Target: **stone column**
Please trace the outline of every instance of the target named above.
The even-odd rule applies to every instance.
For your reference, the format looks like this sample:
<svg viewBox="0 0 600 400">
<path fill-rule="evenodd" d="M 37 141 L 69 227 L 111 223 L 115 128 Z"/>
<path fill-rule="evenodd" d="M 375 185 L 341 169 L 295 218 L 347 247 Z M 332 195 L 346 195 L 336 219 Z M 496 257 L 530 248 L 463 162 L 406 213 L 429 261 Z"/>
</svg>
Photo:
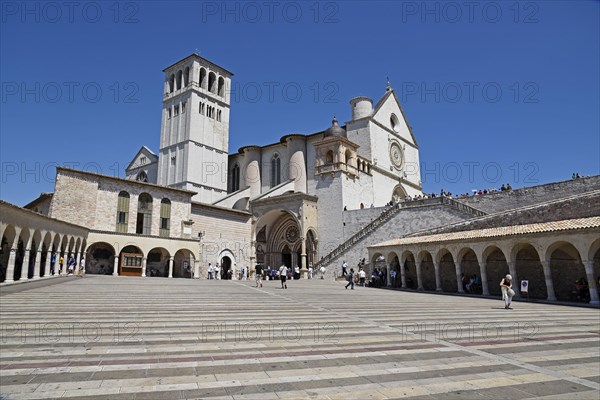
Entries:
<svg viewBox="0 0 600 400">
<path fill-rule="evenodd" d="M 8 283 L 10 282 L 14 282 L 14 269 L 15 265 L 16 257 L 18 242 L 17 241 L 17 245 L 13 244 L 13 245 L 10 250 L 9 258 L 7 266 L 5 282 Z"/>
<path fill-rule="evenodd" d="M 544 260 L 542 263 L 545 279 L 547 291 L 547 300 L 552 301 L 556 301 L 556 298 L 554 290 L 551 271 L 550 266 L 550 261 Z M 521 290 L 519 286 L 516 290 L 514 287 L 515 285 L 513 284 L 513 289 L 516 292 Z"/>
<path fill-rule="evenodd" d="M 308 277 L 307 255 L 306 252 L 306 239 L 302 237 L 301 248 L 301 275 L 303 279 L 307 279 Z"/>
<path fill-rule="evenodd" d="M 405 264 L 406 260 L 404 263 L 400 263 L 400 269 L 401 283 L 401 287 L 402 289 L 406 289 L 406 283 Z"/>
<path fill-rule="evenodd" d="M 141 275 L 142 277 L 146 277 L 147 257 L 143 257 L 142 260 L 142 271 Z"/>
<path fill-rule="evenodd" d="M 590 296 L 590 304 L 598 305 L 600 303 L 597 284 L 594 275 L 594 271 L 593 267 L 594 265 L 594 260 L 587 260 L 583 262 L 586 273 L 589 288 Z"/>
<path fill-rule="evenodd" d="M 514 299 L 515 298 L 520 298 L 520 287 L 516 288 L 518 280 L 516 270 L 516 260 L 514 261 L 510 260 L 512 261 L 507 261 L 507 263 L 509 267 L 509 272 L 513 279 L 513 289 L 515 293 Z"/>
<path fill-rule="evenodd" d="M 421 260 L 417 258 L 415 260 L 417 276 L 417 283 L 418 285 L 417 290 L 424 290 L 422 282 L 421 265 L 422 260 Z"/>
<path fill-rule="evenodd" d="M 169 267 L 168 276 L 169 278 L 173 278 L 173 265 L 174 257 L 170 257 L 169 260 Z"/>
<path fill-rule="evenodd" d="M 387 283 L 386 287 L 390 287 L 392 286 L 391 277 L 391 266 L 386 264 Z"/>
<path fill-rule="evenodd" d="M 25 249 L 24 256 L 22 264 L 20 280 L 27 280 L 28 278 L 28 273 L 30 257 L 30 249 L 26 248 L 28 249 Z"/>
<path fill-rule="evenodd" d="M 482 295 L 489 296 L 489 291 L 487 277 L 486 262 L 484 261 L 480 263 L 480 275 L 482 287 Z"/>
<path fill-rule="evenodd" d="M 63 267 L 61 273 L 62 276 L 66 276 L 68 272 L 68 263 L 70 258 L 72 254 L 70 253 L 65 252 L 64 261 Z"/>
<path fill-rule="evenodd" d="M 46 259 L 45 262 L 45 266 L 44 277 L 49 276 L 51 276 L 50 272 L 51 268 L 51 263 L 52 251 L 51 246 L 47 251 Z"/>
<path fill-rule="evenodd" d="M 458 293 L 464 293 L 464 290 L 461 277 L 462 273 L 461 265 L 460 262 L 455 262 L 455 266 L 456 276 L 457 281 Z"/>
<path fill-rule="evenodd" d="M 440 265 L 438 260 L 437 262 L 434 258 L 434 267 L 435 275 L 436 287 L 436 291 L 442 292 L 440 273 Z"/>
<path fill-rule="evenodd" d="M 59 264 L 60 254 L 60 250 L 57 250 L 55 253 L 55 258 L 54 263 L 52 267 L 53 271 L 53 276 L 58 276 L 59 274 Z"/>
<path fill-rule="evenodd" d="M 75 253 L 75 260 L 74 275 L 79 276 L 80 262 L 82 252 L 78 251 L 80 250 L 78 248 L 77 251 Z"/>
<path fill-rule="evenodd" d="M 200 260 L 194 260 L 194 278 L 196 279 L 200 279 Z"/>
<path fill-rule="evenodd" d="M 115 255 L 114 262 L 113 276 L 119 276 L 119 270 L 118 272 L 119 264 L 119 257 Z"/>
<path fill-rule="evenodd" d="M 41 263 L 42 254 L 42 250 L 40 249 L 36 252 L 34 268 L 32 279 L 39 279 L 40 277 Z"/>
</svg>

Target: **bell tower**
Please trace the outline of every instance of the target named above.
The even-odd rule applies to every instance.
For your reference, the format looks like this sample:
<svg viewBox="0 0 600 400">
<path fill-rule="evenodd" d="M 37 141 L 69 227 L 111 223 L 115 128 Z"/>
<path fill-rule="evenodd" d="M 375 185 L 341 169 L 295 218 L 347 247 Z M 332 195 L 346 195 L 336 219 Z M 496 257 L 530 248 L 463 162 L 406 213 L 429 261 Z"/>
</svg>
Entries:
<svg viewBox="0 0 600 400">
<path fill-rule="evenodd" d="M 201 202 L 211 203 L 227 194 L 227 173 L 230 103 L 230 89 L 232 73 L 195 53 L 164 69 L 164 93 L 162 103 L 162 110 L 158 184 L 194 191 L 198 193 L 192 200 Z"/>
</svg>

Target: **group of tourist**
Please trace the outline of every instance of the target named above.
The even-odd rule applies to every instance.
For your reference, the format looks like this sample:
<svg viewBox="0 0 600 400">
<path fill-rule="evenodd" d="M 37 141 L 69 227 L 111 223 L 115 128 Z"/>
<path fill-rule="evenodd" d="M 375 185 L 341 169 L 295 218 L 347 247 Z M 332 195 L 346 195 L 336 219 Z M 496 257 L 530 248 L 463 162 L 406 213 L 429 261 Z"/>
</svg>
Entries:
<svg viewBox="0 0 600 400">
<path fill-rule="evenodd" d="M 293 269 L 288 267 L 284 264 L 277 269 L 270 266 L 265 267 L 261 264 L 257 264 L 255 268 L 255 275 L 256 287 L 263 287 L 263 280 L 280 280 L 282 289 L 287 289 L 287 280 L 297 280 L 301 279 L 301 272 L 300 268 L 297 264 Z M 312 264 L 309 264 L 307 271 L 307 279 L 313 279 L 315 271 Z M 322 266 L 319 270 L 322 280 L 326 272 L 326 268 Z M 241 268 L 245 270 L 245 267 Z"/>
<path fill-rule="evenodd" d="M 79 268 L 77 265 L 77 261 L 74 256 L 70 256 L 67 261 L 66 266 L 66 271 L 68 276 L 72 276 L 74 275 L 82 277 L 85 275 L 85 268 L 86 260 L 84 255 L 79 262 Z M 65 260 L 63 256 L 60 256 L 58 262 L 58 268 L 55 272 L 56 257 L 56 253 L 52 253 L 50 260 L 50 275 L 58 275 L 62 274 L 63 270 L 63 266 L 65 265 Z"/>
<path fill-rule="evenodd" d="M 474 274 L 469 277 L 462 273 L 461 276 L 461 281 L 463 286 L 463 290 L 467 293 L 476 293 L 481 287 L 481 281 L 477 274 Z"/>
<path fill-rule="evenodd" d="M 341 265 L 341 272 L 340 276 L 345 278 L 347 282 L 345 287 L 347 290 L 349 286 L 353 290 L 355 284 L 365 287 L 367 284 L 366 279 L 367 275 L 364 268 L 365 264 L 365 258 L 364 258 L 358 262 L 357 268 L 358 272 L 355 272 L 354 268 L 349 269 L 348 265 L 344 259 Z M 372 275 L 372 281 L 374 279 Z"/>
<path fill-rule="evenodd" d="M 474 189 L 472 194 L 466 193 L 456 195 L 451 192 L 448 192 L 443 189 L 442 188 L 439 194 L 433 193 L 428 194 L 426 193 L 415 195 L 413 196 L 407 195 L 402 199 L 393 200 L 386 204 L 386 206 L 392 206 L 397 205 L 401 202 L 408 202 L 440 197 L 443 198 L 447 198 L 451 199 L 456 198 L 467 198 L 475 196 L 480 196 L 489 194 L 494 193 L 503 192 L 512 190 L 512 186 L 508 183 L 503 185 L 498 189 L 494 188 L 486 189 Z"/>
<path fill-rule="evenodd" d="M 590 302 L 590 298 L 589 285 L 587 279 L 583 277 L 575 281 L 573 290 L 571 292 L 570 301 L 581 302 L 587 303 Z M 600 296 L 600 275 L 597 280 L 597 289 Z"/>
</svg>

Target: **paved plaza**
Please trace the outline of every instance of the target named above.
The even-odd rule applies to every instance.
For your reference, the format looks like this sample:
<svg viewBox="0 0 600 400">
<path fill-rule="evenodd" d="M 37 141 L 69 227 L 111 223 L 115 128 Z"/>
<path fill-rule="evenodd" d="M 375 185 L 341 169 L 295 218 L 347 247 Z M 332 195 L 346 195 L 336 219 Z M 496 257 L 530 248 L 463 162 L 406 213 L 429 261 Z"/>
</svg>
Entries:
<svg viewBox="0 0 600 400">
<path fill-rule="evenodd" d="M 513 310 L 505 310 L 501 300 L 360 288 L 344 290 L 344 282 L 309 280 L 289 281 L 287 290 L 280 289 L 279 282 L 265 282 L 263 288 L 254 288 L 254 282 L 96 276 L 82 278 L 64 277 L 0 288 L 1 329 L 0 392 L 5 399 L 79 398 L 92 399 L 353 399 L 598 399 L 600 384 L 600 313 L 599 309 L 516 302 Z"/>
</svg>

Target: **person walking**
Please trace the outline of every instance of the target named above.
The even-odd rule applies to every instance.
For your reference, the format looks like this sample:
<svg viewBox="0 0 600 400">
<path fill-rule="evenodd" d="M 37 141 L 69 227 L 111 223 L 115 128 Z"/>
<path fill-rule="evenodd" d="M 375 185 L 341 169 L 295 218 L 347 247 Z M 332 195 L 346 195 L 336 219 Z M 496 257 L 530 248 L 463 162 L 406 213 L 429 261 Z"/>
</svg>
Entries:
<svg viewBox="0 0 600 400">
<path fill-rule="evenodd" d="M 345 260 L 344 260 L 341 266 L 342 270 L 342 276 L 346 276 L 347 274 L 347 268 L 348 266 Z"/>
<path fill-rule="evenodd" d="M 86 261 L 85 256 L 82 256 L 81 261 L 80 259 L 80 264 L 78 272 L 78 276 L 83 277 L 84 277 L 85 273 L 85 263 Z"/>
<path fill-rule="evenodd" d="M 261 264 L 257 264 L 255 268 L 255 273 L 256 287 L 262 287 L 262 275 L 263 271 L 262 268 L 263 268 Z"/>
<path fill-rule="evenodd" d="M 345 289 L 348 289 L 348 286 L 351 286 L 351 290 L 355 289 L 354 288 L 354 280 L 353 278 L 354 274 L 354 270 L 352 267 L 347 275 L 348 282 L 346 286 L 345 285 Z"/>
<path fill-rule="evenodd" d="M 509 274 L 507 274 L 500 283 L 502 294 L 502 298 L 505 303 L 505 309 L 513 309 L 509 306 L 511 306 L 512 298 L 515 294 L 514 290 L 512 288 L 512 276 Z"/>
<path fill-rule="evenodd" d="M 326 272 L 326 268 L 323 266 L 320 267 L 321 279 L 324 279 L 324 276 Z"/>
<path fill-rule="evenodd" d="M 308 279 L 312 279 L 313 277 L 313 268 L 312 264 L 309 264 L 308 273 Z"/>
<path fill-rule="evenodd" d="M 284 289 L 284 288 L 287 289 L 287 285 L 286 283 L 288 271 L 288 268 L 287 268 L 284 263 L 279 269 L 280 274 L 281 288 Z"/>
<path fill-rule="evenodd" d="M 216 265 L 214 269 L 215 277 L 215 279 L 220 280 L 221 280 L 221 268 L 219 264 L 220 263 L 216 263 Z"/>
<path fill-rule="evenodd" d="M 76 261 L 74 257 L 72 255 L 68 260 L 67 265 L 68 275 L 72 275 L 74 274 L 74 270 L 76 266 Z"/>
<path fill-rule="evenodd" d="M 359 284 L 364 287 L 365 287 L 366 277 L 366 273 L 362 267 L 359 271 Z"/>
</svg>

